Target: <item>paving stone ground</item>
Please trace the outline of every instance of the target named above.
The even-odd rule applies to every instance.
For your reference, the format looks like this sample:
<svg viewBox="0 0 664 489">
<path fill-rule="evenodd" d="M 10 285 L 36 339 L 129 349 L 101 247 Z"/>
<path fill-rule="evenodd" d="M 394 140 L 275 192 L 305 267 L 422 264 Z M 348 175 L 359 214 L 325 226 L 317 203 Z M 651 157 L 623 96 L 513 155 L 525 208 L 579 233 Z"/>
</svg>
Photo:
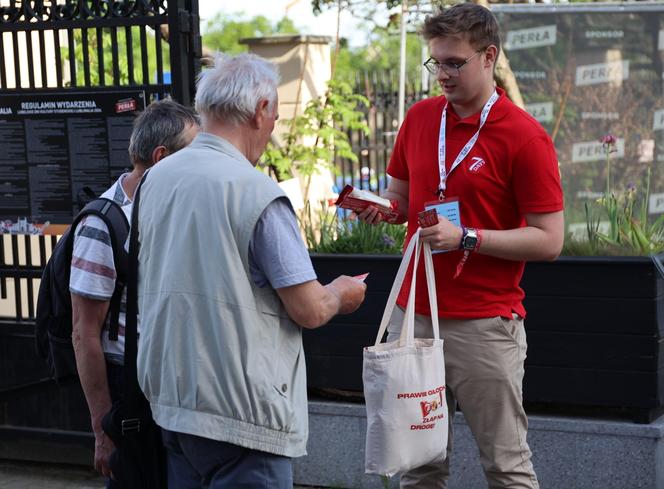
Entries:
<svg viewBox="0 0 664 489">
<path fill-rule="evenodd" d="M 93 469 L 81 466 L 54 464 L 10 461 L 6 460 L 0 460 L 0 489 L 101 489 L 105 487 L 104 480 Z M 314 489 L 296 485 L 294 489 Z"/>
<path fill-rule="evenodd" d="M 23 462 L 0 460 L 0 488 L 5 489 L 100 489 L 105 487 L 104 480 L 93 469 L 81 466 Z"/>
</svg>

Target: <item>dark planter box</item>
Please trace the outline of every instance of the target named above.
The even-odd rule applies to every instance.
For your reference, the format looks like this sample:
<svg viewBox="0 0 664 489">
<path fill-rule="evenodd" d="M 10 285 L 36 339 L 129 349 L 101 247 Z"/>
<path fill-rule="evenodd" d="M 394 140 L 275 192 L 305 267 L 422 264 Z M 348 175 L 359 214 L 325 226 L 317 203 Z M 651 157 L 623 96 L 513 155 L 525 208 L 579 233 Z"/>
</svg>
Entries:
<svg viewBox="0 0 664 489">
<path fill-rule="evenodd" d="M 579 408 L 599 414 L 626 410 L 635 420 L 647 422 L 661 413 L 664 405 L 664 362 L 662 337 L 664 329 L 664 279 L 650 257 L 561 257 L 555 262 L 534 262 L 527 265 L 522 284 L 527 296 L 525 303 L 528 313 L 526 324 L 529 345 L 524 384 L 524 401 L 527 405 L 556 408 L 576 412 Z M 335 317 L 329 325 L 318 330 L 304 332 L 309 388 L 361 391 L 362 348 L 373 343 L 388 294 L 400 260 L 397 256 L 352 255 L 311 255 L 319 280 L 325 283 L 340 274 L 352 275 L 369 272 L 367 300 L 355 314 Z"/>
<path fill-rule="evenodd" d="M 366 297 L 364 302 L 354 314 L 336 316 L 324 327 L 314 330 L 305 330 L 303 338 L 306 357 L 308 385 L 312 388 L 337 389 L 353 391 L 362 391 L 362 348 L 374 344 L 386 302 L 400 263 L 400 255 L 356 255 L 334 254 L 312 254 L 311 258 L 319 281 L 326 284 L 340 275 L 356 275 L 368 272 Z"/>
</svg>

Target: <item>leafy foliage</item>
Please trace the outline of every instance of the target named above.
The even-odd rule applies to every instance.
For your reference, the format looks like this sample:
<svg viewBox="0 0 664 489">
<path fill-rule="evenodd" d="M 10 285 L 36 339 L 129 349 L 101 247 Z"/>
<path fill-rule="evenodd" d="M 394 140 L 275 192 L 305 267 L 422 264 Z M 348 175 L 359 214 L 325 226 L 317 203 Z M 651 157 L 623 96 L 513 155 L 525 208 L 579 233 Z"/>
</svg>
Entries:
<svg viewBox="0 0 664 489">
<path fill-rule="evenodd" d="M 399 51 L 400 39 L 398 33 L 390 29 L 378 28 L 372 31 L 368 45 L 360 47 L 349 47 L 342 41 L 337 60 L 335 76 L 339 79 L 354 84 L 358 76 L 364 73 L 372 73 L 393 72 L 395 76 L 395 82 L 399 66 Z M 422 41 L 416 33 L 409 33 L 406 38 L 407 76 L 408 83 L 418 86 L 421 75 L 420 67 L 422 62 Z"/>
<path fill-rule="evenodd" d="M 336 8 L 340 5 L 342 9 L 347 9 L 351 10 L 359 5 L 365 8 L 370 7 L 374 7 L 379 4 L 384 4 L 389 9 L 401 5 L 401 0 L 366 0 L 365 2 L 361 2 L 350 0 L 312 0 L 312 9 L 315 14 L 320 14 L 323 10 L 331 8 Z M 417 4 L 417 0 L 410 0 Z"/>
<path fill-rule="evenodd" d="M 104 27 L 101 31 L 101 39 L 97 34 L 97 29 L 74 30 L 74 54 L 76 65 L 76 81 L 78 86 L 85 86 L 84 59 L 89 63 L 90 86 L 114 85 L 113 61 L 113 42 L 110 29 Z M 118 29 L 116 41 L 119 81 L 121 85 L 129 85 L 129 75 L 127 51 L 127 37 L 125 29 Z M 136 81 L 148 84 L 151 80 L 143 80 L 142 65 L 142 51 L 140 41 L 140 31 L 138 27 L 131 27 L 131 49 L 133 61 L 133 76 Z M 146 31 L 148 76 L 156 78 L 157 65 L 155 35 L 148 29 Z M 162 57 L 164 73 L 170 71 L 169 44 L 164 39 L 161 44 L 163 50 Z M 101 41 L 102 49 L 104 82 L 101 83 L 99 71 L 100 60 L 98 54 L 98 45 Z M 68 47 L 60 47 L 62 61 L 69 59 Z M 83 32 L 87 32 L 87 53 L 83 48 Z M 153 84 L 157 79 L 152 79 Z"/>
<path fill-rule="evenodd" d="M 608 135 L 601 140 L 606 157 L 606 189 L 603 196 L 598 200 L 599 212 L 586 203 L 585 209 L 586 213 L 587 243 L 583 245 L 568 244 L 564 252 L 578 253 L 583 250 L 585 254 L 630 255 L 646 255 L 664 252 L 664 215 L 653 222 L 649 222 L 647 209 L 650 192 L 651 168 L 647 169 L 645 191 L 641 199 L 638 198 L 636 185 L 630 183 L 626 189 L 616 195 L 611 188 L 611 154 L 615 152 L 616 137 Z M 608 219 L 608 232 L 600 232 L 600 214 L 604 214 Z"/>
<path fill-rule="evenodd" d="M 321 164 L 332 170 L 335 155 L 357 162 L 357 156 L 352 150 L 346 130 L 361 130 L 367 135 L 369 131 L 364 114 L 358 107 L 369 103 L 364 96 L 354 94 L 349 84 L 333 80 L 329 82 L 326 96 L 310 100 L 302 114 L 285 122 L 291 129 L 285 137 L 284 144 L 280 146 L 270 143 L 263 155 L 261 164 L 276 170 L 278 178 L 282 180 L 293 177 L 295 172 L 304 177 L 310 177 L 319 170 Z"/>
<path fill-rule="evenodd" d="M 352 218 L 340 218 L 336 212 L 332 212 L 324 205 L 316 218 L 312 214 L 311 207 L 307 204 L 304 211 L 300 217 L 300 225 L 305 235 L 306 244 L 310 252 L 326 253 L 369 254 L 401 254 L 406 234 L 406 226 L 389 224 L 382 222 L 377 225 L 371 225 Z"/>
<path fill-rule="evenodd" d="M 246 20 L 236 14 L 231 16 L 220 11 L 211 19 L 206 22 L 202 38 L 205 45 L 213 50 L 229 54 L 238 54 L 247 51 L 247 46 L 239 43 L 240 39 L 298 32 L 292 21 L 285 17 L 274 24 L 267 17 L 260 15 Z"/>
</svg>

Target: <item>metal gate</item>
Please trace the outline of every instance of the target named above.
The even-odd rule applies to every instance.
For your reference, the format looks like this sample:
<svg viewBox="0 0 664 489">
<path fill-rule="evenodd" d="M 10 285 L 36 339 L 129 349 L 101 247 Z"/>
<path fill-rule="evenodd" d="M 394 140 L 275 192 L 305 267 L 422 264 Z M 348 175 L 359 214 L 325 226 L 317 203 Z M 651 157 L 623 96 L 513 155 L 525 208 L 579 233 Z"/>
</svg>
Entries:
<svg viewBox="0 0 664 489">
<path fill-rule="evenodd" d="M 0 97 L 9 95 L 98 94 L 127 91 L 144 93 L 145 103 L 168 96 L 186 105 L 193 103 L 196 74 L 200 71 L 201 43 L 199 32 L 198 0 L 44 0 L 38 1 L 0 0 Z M 35 353 L 33 332 L 37 290 L 42 269 L 59 237 L 31 235 L 30 225 L 16 233 L 0 234 L 0 458 L 91 463 L 93 450 L 88 411 L 80 385 L 57 386 L 45 380 L 47 373 L 45 366 Z M 7 165 L 0 175 L 0 199 L 10 198 L 11 168 Z M 71 199 L 71 193 L 61 198 Z"/>
<path fill-rule="evenodd" d="M 130 87 L 144 90 L 153 96 L 163 96 L 168 93 L 176 100 L 187 105 L 192 103 L 195 77 L 200 68 L 201 42 L 199 33 L 198 0 L 76 0 L 29 1 L 11 0 L 0 4 L 0 51 L 3 55 L 0 67 L 0 90 L 23 90 L 98 89 L 114 87 Z M 164 80 L 165 62 L 171 67 L 171 81 Z M 47 73 L 50 65 L 55 67 L 54 73 Z M 153 72 L 149 69 L 154 62 Z"/>
</svg>

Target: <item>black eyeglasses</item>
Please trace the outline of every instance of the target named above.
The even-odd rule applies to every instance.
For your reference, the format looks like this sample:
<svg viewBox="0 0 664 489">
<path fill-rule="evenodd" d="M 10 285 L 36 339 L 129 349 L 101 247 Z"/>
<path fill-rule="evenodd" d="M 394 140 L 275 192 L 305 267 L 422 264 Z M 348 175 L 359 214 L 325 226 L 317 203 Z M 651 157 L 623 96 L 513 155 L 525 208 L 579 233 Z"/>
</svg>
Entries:
<svg viewBox="0 0 664 489">
<path fill-rule="evenodd" d="M 460 70 L 477 55 L 487 48 L 481 48 L 469 57 L 460 63 L 441 63 L 431 57 L 422 65 L 433 75 L 437 75 L 441 69 L 443 71 L 450 77 L 456 77 L 460 76 Z"/>
</svg>

